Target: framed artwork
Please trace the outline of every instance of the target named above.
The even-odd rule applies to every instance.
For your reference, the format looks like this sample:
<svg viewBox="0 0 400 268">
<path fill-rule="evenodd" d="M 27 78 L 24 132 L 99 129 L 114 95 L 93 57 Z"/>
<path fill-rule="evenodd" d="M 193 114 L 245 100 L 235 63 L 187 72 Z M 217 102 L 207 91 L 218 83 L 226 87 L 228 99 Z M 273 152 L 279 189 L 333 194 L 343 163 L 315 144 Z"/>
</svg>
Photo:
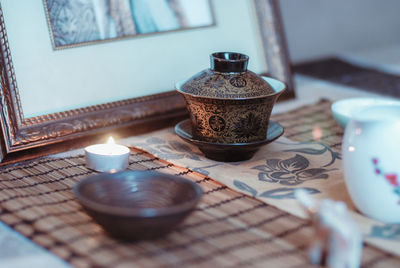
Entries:
<svg viewBox="0 0 400 268">
<path fill-rule="evenodd" d="M 50 30 L 51 37 L 54 49 L 67 48 L 82 45 L 133 37 L 145 34 L 153 34 L 165 32 L 211 26 L 215 25 L 215 22 L 211 5 L 209 0 L 121 0 L 76 0 L 72 1 L 58 0 L 44 0 L 45 8 Z"/>
<path fill-rule="evenodd" d="M 176 82 L 186 79 L 209 66 L 209 54 L 218 51 L 234 51 L 250 55 L 249 69 L 258 73 L 266 73 L 287 83 L 288 89 L 280 98 L 294 98 L 294 93 L 283 29 L 277 1 L 271 0 L 71 0 L 0 0 L 0 80 L 2 151 L 1 159 L 7 154 L 74 139 L 116 128 L 151 123 L 155 120 L 169 120 L 186 114 L 184 101 L 173 89 Z"/>
</svg>

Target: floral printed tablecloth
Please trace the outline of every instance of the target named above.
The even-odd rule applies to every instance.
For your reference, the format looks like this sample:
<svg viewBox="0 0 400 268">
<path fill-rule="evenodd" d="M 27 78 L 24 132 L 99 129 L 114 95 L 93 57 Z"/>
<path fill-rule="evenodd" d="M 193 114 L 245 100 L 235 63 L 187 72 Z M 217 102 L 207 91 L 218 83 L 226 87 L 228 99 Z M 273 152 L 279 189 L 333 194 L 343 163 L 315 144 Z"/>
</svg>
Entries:
<svg viewBox="0 0 400 268">
<path fill-rule="evenodd" d="M 227 163 L 215 161 L 205 158 L 198 148 L 181 140 L 174 132 L 173 128 L 166 129 L 131 138 L 125 141 L 136 147 L 140 148 L 158 157 L 174 164 L 189 168 L 194 171 L 204 174 L 235 190 L 245 193 L 285 211 L 301 217 L 306 216 L 294 198 L 294 189 L 303 188 L 317 199 L 327 198 L 344 201 L 358 223 L 363 234 L 365 241 L 389 252 L 400 255 L 400 227 L 396 225 L 389 225 L 367 218 L 357 212 L 348 194 L 344 183 L 342 171 L 341 155 L 323 143 L 315 142 L 295 142 L 283 137 L 268 145 L 262 147 L 251 160 Z"/>
</svg>

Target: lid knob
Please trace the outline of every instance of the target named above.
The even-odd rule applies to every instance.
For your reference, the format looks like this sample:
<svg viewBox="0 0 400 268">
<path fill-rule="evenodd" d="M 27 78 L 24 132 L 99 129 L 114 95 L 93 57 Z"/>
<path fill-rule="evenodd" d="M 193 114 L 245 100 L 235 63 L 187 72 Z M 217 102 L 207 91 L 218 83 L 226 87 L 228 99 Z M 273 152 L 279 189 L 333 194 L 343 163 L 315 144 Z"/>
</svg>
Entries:
<svg viewBox="0 0 400 268">
<path fill-rule="evenodd" d="M 229 72 L 243 72 L 247 71 L 247 67 L 249 58 L 247 55 L 239 53 L 231 52 L 218 52 L 210 55 L 211 65 L 211 70 L 218 72 L 228 73 Z"/>
</svg>

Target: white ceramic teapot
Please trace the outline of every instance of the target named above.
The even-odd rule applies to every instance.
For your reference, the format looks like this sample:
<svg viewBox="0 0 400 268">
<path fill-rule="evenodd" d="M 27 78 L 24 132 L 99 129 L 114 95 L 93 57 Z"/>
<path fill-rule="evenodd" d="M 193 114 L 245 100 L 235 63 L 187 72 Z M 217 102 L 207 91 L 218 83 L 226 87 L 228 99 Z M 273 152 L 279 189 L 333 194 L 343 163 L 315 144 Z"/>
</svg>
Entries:
<svg viewBox="0 0 400 268">
<path fill-rule="evenodd" d="M 342 147 L 344 172 L 346 185 L 350 195 L 357 208 L 363 213 L 370 217 L 389 223 L 400 223 L 400 105 L 396 106 L 376 106 L 363 110 L 355 116 L 346 127 Z"/>
</svg>

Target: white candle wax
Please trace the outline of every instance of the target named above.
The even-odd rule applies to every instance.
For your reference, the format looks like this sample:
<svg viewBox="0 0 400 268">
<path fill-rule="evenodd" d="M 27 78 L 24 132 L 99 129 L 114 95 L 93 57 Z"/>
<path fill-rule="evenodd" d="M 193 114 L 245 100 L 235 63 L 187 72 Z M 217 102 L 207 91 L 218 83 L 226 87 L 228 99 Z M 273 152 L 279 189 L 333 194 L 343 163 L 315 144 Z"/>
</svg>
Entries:
<svg viewBox="0 0 400 268">
<path fill-rule="evenodd" d="M 86 162 L 87 167 L 101 172 L 114 172 L 121 171 L 127 168 L 129 164 L 129 157 L 130 151 L 128 147 L 121 145 L 113 143 L 108 143 L 106 144 L 98 144 L 89 146 L 85 148 L 85 152 Z"/>
</svg>

